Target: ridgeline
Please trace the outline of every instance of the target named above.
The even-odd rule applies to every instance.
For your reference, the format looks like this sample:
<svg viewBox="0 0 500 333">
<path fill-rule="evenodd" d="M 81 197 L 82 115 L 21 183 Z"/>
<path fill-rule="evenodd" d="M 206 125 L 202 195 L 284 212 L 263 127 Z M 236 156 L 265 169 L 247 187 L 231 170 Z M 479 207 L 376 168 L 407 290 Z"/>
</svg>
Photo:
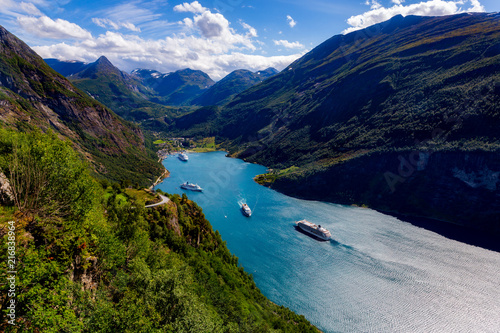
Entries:
<svg viewBox="0 0 500 333">
<path fill-rule="evenodd" d="M 234 97 L 229 103 L 221 107 L 205 107 L 179 118 L 171 129 L 174 134 L 186 136 L 207 135 L 215 136 L 235 156 L 273 168 L 270 174 L 259 177 L 258 181 L 292 196 L 348 204 L 366 205 L 379 210 L 446 221 L 482 230 L 500 232 L 500 186 L 498 182 L 500 141 L 500 13 L 467 13 L 440 17 L 395 16 L 388 21 L 345 35 L 337 35 L 321 44 L 276 75 Z"/>
</svg>

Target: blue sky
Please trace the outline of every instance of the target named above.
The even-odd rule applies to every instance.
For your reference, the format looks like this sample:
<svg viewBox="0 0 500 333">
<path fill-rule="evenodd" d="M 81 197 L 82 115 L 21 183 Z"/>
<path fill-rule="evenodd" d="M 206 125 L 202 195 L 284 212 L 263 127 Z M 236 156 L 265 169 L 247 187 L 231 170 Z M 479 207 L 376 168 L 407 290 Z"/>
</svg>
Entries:
<svg viewBox="0 0 500 333">
<path fill-rule="evenodd" d="M 384 21 L 397 14 L 410 15 L 446 15 L 469 11 L 500 12 L 500 0 L 430 0 L 426 1 L 396 0 L 361 0 L 357 1 L 325 0 L 247 0 L 149 1 L 87 0 L 83 1 L 65 0 L 0 0 L 0 24 L 26 42 L 43 57 L 92 62 L 103 54 L 121 69 L 129 72 L 135 68 L 155 69 L 164 73 L 188 67 L 205 71 L 214 79 L 218 80 L 233 70 L 243 68 L 257 71 L 271 66 L 280 70 L 302 55 L 333 35 L 345 33 Z"/>
</svg>

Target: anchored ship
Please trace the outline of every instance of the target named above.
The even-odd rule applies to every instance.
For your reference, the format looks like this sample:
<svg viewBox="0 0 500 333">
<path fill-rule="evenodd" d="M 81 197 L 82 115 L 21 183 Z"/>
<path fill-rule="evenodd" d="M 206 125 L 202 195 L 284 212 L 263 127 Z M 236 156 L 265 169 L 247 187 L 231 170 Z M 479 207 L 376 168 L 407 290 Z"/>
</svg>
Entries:
<svg viewBox="0 0 500 333">
<path fill-rule="evenodd" d="M 203 190 L 199 185 L 187 182 L 184 183 L 179 186 L 183 189 L 195 191 L 202 192 Z"/>
<path fill-rule="evenodd" d="M 247 204 L 242 204 L 241 211 L 242 209 L 242 212 L 245 216 L 250 217 L 252 213 L 251 210 Z"/>
<path fill-rule="evenodd" d="M 182 161 L 188 161 L 188 159 L 189 159 L 187 154 L 183 152 L 182 152 L 178 154 L 178 158 Z"/>
<path fill-rule="evenodd" d="M 310 235 L 325 241 L 331 239 L 331 232 L 319 225 L 317 225 L 308 221 L 304 219 L 305 220 L 298 221 L 296 222 L 296 226 L 306 233 Z"/>
</svg>

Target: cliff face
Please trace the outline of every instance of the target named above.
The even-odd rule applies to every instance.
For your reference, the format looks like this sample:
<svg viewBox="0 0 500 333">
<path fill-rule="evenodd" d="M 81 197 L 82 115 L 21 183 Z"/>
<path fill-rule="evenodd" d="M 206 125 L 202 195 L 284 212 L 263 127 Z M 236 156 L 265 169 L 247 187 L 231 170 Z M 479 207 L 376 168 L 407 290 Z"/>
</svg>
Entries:
<svg viewBox="0 0 500 333">
<path fill-rule="evenodd" d="M 96 170 L 114 180 L 119 180 L 128 178 L 134 181 L 146 182 L 161 170 L 152 157 L 148 157 L 142 133 L 138 127 L 126 122 L 104 106 L 73 86 L 69 81 L 54 71 L 32 50 L 24 43 L 0 26 L 0 106 L 0 120 L 4 126 L 26 130 L 37 128 L 44 130 L 52 129 L 62 137 L 70 139 L 78 150 L 84 154 L 93 164 Z M 141 167 L 138 174 L 133 168 Z"/>
<path fill-rule="evenodd" d="M 453 152 L 436 152 L 431 154 L 424 152 L 405 152 L 401 153 L 374 153 L 351 159 L 326 169 L 316 168 L 302 174 L 289 174 L 277 178 L 272 187 L 287 194 L 304 198 L 329 201 L 346 204 L 364 204 L 379 210 L 442 220 L 473 228 L 500 233 L 500 155 L 496 153 L 474 152 L 465 153 Z"/>
</svg>

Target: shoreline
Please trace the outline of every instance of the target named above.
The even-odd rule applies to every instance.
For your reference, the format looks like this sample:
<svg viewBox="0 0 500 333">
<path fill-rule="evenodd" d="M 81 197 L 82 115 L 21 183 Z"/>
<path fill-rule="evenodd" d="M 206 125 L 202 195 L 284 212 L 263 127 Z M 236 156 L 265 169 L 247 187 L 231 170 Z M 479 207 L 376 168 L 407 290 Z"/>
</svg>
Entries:
<svg viewBox="0 0 500 333">
<path fill-rule="evenodd" d="M 396 218 L 402 221 L 413 225 L 436 233 L 446 238 L 473 246 L 500 253 L 500 244 L 499 239 L 500 235 L 493 233 L 471 228 L 450 222 L 441 220 L 423 217 L 407 215 L 400 213 L 373 209 L 382 213 Z"/>
<path fill-rule="evenodd" d="M 410 215 L 399 212 L 383 210 L 364 204 L 363 205 L 351 203 L 342 203 L 324 200 L 319 200 L 302 196 L 297 196 L 291 193 L 274 188 L 271 182 L 265 183 L 258 182 L 256 178 L 263 175 L 267 174 L 257 175 L 253 179 L 257 184 L 274 190 L 285 195 L 298 199 L 312 201 L 319 201 L 362 208 L 368 208 L 386 215 L 394 217 L 403 222 L 409 223 L 413 225 L 436 233 L 446 238 L 473 246 L 500 253 L 500 234 L 472 228 L 468 227 L 448 221 L 419 216 Z"/>
<path fill-rule="evenodd" d="M 261 184 L 257 182 L 260 185 L 270 188 L 285 195 L 298 199 L 304 200 L 319 201 L 361 208 L 367 208 L 398 219 L 402 222 L 409 223 L 415 226 L 438 234 L 448 239 L 454 240 L 465 244 L 482 248 L 488 250 L 500 253 L 500 234 L 493 233 L 460 225 L 455 223 L 442 220 L 425 217 L 409 215 L 402 213 L 391 211 L 386 211 L 372 207 L 368 205 L 349 204 L 336 202 L 312 199 L 304 197 L 299 197 L 279 190 L 270 186 Z"/>
<path fill-rule="evenodd" d="M 426 217 L 415 216 L 393 211 L 385 211 L 366 205 L 349 204 L 334 202 L 319 200 L 322 201 L 336 204 L 349 205 L 364 208 L 368 208 L 376 211 L 396 218 L 402 221 L 413 225 L 436 233 L 446 238 L 457 241 L 462 243 L 500 253 L 500 243 L 498 240 L 500 235 L 486 232 L 479 229 L 475 229 L 450 222 Z M 269 183 L 265 184 L 259 183 L 256 179 L 260 174 L 252 179 L 259 185 L 270 188 L 278 192 L 291 197 L 304 200 L 317 200 L 305 197 L 302 197 L 278 190 Z M 229 152 L 225 157 L 234 158 L 238 157 L 229 156 Z M 186 151 L 193 153 L 199 153 L 194 151 Z M 174 156 L 177 152 L 169 154 Z M 215 150 L 220 151 L 228 152 L 225 150 Z M 170 173 L 165 169 L 169 176 Z M 241 160 L 246 162 L 243 158 Z M 264 166 L 269 170 L 269 168 Z M 157 185 L 156 183 L 153 187 Z"/>
<path fill-rule="evenodd" d="M 165 168 L 163 172 L 149 188 L 149 190 L 154 190 L 154 187 L 161 183 L 162 181 L 170 176 L 170 171 Z"/>
</svg>

